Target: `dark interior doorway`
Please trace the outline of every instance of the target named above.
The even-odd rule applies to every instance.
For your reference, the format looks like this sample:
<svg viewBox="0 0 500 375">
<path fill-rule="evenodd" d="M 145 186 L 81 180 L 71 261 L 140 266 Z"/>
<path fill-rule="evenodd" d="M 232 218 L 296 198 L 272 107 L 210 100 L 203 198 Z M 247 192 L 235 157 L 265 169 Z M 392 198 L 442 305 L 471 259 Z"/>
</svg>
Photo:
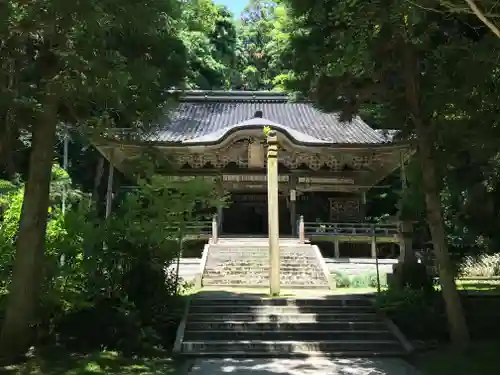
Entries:
<svg viewBox="0 0 500 375">
<path fill-rule="evenodd" d="M 234 235 L 268 235 L 268 216 L 267 193 L 255 193 L 253 194 L 242 194 L 233 196 L 233 201 L 228 207 L 223 210 L 222 230 L 221 234 Z M 279 225 L 280 235 L 291 236 L 290 211 L 285 200 L 280 197 L 279 204 Z"/>
<path fill-rule="evenodd" d="M 265 204 L 253 202 L 251 203 L 253 204 L 237 202 L 224 209 L 222 227 L 222 234 L 257 234 L 266 235 L 268 231 L 268 225 L 267 212 Z"/>
</svg>

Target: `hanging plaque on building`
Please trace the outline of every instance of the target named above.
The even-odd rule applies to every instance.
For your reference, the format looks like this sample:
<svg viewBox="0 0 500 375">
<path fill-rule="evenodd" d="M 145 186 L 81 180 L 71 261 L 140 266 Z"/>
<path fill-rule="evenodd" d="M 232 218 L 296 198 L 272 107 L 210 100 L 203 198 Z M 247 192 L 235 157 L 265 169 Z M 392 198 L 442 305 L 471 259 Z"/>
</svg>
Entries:
<svg viewBox="0 0 500 375">
<path fill-rule="evenodd" d="M 356 198 L 329 198 L 330 212 L 330 221 L 353 221 L 358 220 L 361 214 L 361 209 L 360 200 Z"/>
<path fill-rule="evenodd" d="M 233 174 L 224 174 L 222 178 L 223 182 L 267 182 L 267 176 L 263 174 L 259 175 L 243 174 L 239 175 Z M 281 183 L 288 183 L 289 181 L 289 176 L 287 175 L 282 175 L 278 176 L 278 182 Z"/>
</svg>

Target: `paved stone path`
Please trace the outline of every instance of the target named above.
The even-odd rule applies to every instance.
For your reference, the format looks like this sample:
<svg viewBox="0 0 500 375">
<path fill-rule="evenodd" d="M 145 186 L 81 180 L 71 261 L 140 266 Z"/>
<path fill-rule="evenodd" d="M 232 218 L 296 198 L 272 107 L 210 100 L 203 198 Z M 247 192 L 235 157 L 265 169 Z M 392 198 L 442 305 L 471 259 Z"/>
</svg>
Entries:
<svg viewBox="0 0 500 375">
<path fill-rule="evenodd" d="M 197 359 L 190 367 L 189 375 L 423 375 L 409 364 L 401 359 L 391 358 L 375 358 L 371 359 L 363 358 L 339 358 L 309 357 L 308 358 L 286 359 L 273 358 L 265 359 Z"/>
</svg>

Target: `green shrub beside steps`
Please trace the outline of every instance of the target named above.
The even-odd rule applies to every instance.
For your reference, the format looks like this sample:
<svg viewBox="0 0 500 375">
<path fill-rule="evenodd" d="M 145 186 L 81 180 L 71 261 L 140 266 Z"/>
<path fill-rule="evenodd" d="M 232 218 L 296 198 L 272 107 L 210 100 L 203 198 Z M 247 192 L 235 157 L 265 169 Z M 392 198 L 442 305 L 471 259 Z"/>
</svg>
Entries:
<svg viewBox="0 0 500 375">
<path fill-rule="evenodd" d="M 364 273 L 357 275 L 350 275 L 337 271 L 331 274 L 331 276 L 334 280 L 337 288 L 377 288 L 378 283 L 377 280 L 377 276 L 376 272 L 370 272 Z M 387 275 L 384 273 L 380 273 L 379 277 L 380 283 L 381 288 L 387 288 Z"/>
</svg>

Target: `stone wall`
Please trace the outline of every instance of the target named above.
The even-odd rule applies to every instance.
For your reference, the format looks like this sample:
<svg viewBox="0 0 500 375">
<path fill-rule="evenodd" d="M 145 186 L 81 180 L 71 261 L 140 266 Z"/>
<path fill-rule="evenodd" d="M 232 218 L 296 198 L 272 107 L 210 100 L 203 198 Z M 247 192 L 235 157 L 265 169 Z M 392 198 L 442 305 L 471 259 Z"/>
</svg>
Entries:
<svg viewBox="0 0 500 375">
<path fill-rule="evenodd" d="M 182 279 L 187 282 L 193 282 L 196 275 L 199 270 L 199 267 L 201 262 L 201 258 L 181 258 L 179 270 L 179 274 Z M 168 267 L 168 271 L 175 272 L 176 268 L 176 262 Z"/>
<path fill-rule="evenodd" d="M 347 276 L 354 276 L 372 273 L 376 273 L 376 263 L 375 259 L 369 258 L 341 258 L 337 259 L 333 258 L 324 258 L 331 273 L 338 272 Z M 392 266 L 399 261 L 396 259 L 379 259 L 379 270 L 380 274 L 388 274 L 392 273 Z"/>
</svg>

